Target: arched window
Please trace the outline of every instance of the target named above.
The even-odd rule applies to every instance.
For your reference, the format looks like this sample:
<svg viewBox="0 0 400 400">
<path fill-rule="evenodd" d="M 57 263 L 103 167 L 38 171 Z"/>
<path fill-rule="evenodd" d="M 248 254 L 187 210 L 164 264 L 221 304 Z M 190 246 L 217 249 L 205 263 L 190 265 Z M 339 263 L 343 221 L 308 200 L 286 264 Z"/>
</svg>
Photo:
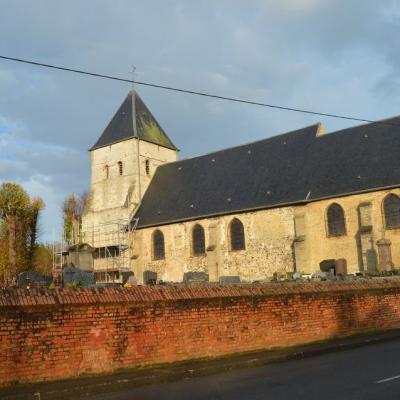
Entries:
<svg viewBox="0 0 400 400">
<path fill-rule="evenodd" d="M 233 250 L 244 250 L 245 248 L 245 239 L 244 228 L 242 223 L 239 219 L 235 218 L 231 221 L 229 228 L 230 236 L 230 249 Z"/>
<path fill-rule="evenodd" d="M 383 204 L 384 212 L 385 223 L 385 227 L 389 228 L 400 227 L 400 199 L 397 195 L 393 194 L 389 194 L 389 195 L 385 197 Z"/>
<path fill-rule="evenodd" d="M 108 179 L 109 177 L 109 166 L 107 165 L 106 164 L 104 168 L 105 174 L 105 178 Z"/>
<path fill-rule="evenodd" d="M 155 230 L 153 234 L 153 238 L 152 242 L 153 246 L 153 259 L 156 260 L 160 260 L 165 258 L 165 250 L 164 237 L 163 233 L 159 230 Z"/>
<path fill-rule="evenodd" d="M 344 212 L 341 206 L 337 203 L 333 203 L 328 207 L 327 212 L 327 220 L 328 236 L 340 236 L 345 234 L 346 232 Z"/>
<path fill-rule="evenodd" d="M 146 175 L 150 175 L 150 162 L 147 158 L 145 161 L 145 169 Z"/>
<path fill-rule="evenodd" d="M 118 163 L 119 175 L 122 176 L 123 174 L 123 165 L 122 161 L 119 161 Z"/>
<path fill-rule="evenodd" d="M 193 255 L 199 256 L 200 255 L 204 255 L 205 253 L 205 233 L 203 228 L 200 224 L 196 224 L 193 228 L 192 233 L 192 249 Z"/>
</svg>

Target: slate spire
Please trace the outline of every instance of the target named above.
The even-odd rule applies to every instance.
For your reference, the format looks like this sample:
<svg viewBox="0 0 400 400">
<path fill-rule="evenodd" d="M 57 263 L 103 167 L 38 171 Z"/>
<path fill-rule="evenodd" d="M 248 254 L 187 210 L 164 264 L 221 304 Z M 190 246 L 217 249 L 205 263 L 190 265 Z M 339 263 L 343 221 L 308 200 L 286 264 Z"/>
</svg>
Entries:
<svg viewBox="0 0 400 400">
<path fill-rule="evenodd" d="M 178 150 L 161 127 L 143 101 L 135 90 L 131 90 L 99 138 L 90 151 L 125 140 L 136 137 L 134 130 L 133 109 L 133 96 L 135 105 L 135 116 L 137 136 L 142 140 L 174 150 Z"/>
</svg>

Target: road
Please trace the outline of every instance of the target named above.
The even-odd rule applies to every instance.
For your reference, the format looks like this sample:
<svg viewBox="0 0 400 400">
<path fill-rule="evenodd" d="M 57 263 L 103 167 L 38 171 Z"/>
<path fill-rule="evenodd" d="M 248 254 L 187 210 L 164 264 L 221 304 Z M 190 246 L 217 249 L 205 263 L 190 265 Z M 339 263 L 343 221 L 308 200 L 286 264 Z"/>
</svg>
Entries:
<svg viewBox="0 0 400 400">
<path fill-rule="evenodd" d="M 394 341 L 297 360 L 293 360 L 280 363 L 231 371 L 210 376 L 188 379 L 166 384 L 156 384 L 129 389 L 123 391 L 86 397 L 87 400 L 151 400 L 155 399 L 172 400 L 236 400 L 255 399 L 292 400 L 297 399 L 314 400 L 353 400 L 400 400 L 400 340 Z"/>
</svg>

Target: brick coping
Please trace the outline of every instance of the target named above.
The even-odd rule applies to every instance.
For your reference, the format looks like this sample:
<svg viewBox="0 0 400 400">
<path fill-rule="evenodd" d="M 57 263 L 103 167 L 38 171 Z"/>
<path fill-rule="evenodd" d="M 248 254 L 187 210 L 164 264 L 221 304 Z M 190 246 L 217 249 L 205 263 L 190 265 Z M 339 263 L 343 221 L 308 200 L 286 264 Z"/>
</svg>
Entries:
<svg viewBox="0 0 400 400">
<path fill-rule="evenodd" d="M 220 285 L 216 284 L 191 286 L 179 285 L 155 286 L 137 286 L 130 288 L 119 287 L 115 288 L 41 289 L 10 289 L 0 290 L 0 307 L 21 307 L 47 305 L 99 304 L 122 303 L 135 303 L 139 304 L 157 302 L 202 299 L 246 297 L 263 297 L 312 293 L 356 292 L 361 291 L 393 289 L 400 289 L 400 277 L 346 281 L 300 282 L 289 282 L 258 284 L 242 284 Z"/>
</svg>

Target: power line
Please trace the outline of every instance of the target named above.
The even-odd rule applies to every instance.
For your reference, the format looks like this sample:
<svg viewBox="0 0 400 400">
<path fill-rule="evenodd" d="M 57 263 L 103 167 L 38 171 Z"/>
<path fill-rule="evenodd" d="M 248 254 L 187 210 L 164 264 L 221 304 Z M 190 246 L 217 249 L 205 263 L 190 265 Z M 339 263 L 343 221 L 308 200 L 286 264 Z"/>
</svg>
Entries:
<svg viewBox="0 0 400 400">
<path fill-rule="evenodd" d="M 332 118 L 336 118 L 361 122 L 395 126 L 400 126 L 400 124 L 393 123 L 386 121 L 378 121 L 344 115 L 320 112 L 271 104 L 232 97 L 223 96 L 210 93 L 202 92 L 162 85 L 146 82 L 122 78 L 114 76 L 102 74 L 81 70 L 75 69 L 49 64 L 22 59 L 4 56 L 0 55 L 0 59 L 23 63 L 33 65 L 40 67 L 48 68 L 85 75 L 139 85 L 188 94 L 216 99 L 264 107 L 313 115 L 323 116 Z"/>
</svg>

